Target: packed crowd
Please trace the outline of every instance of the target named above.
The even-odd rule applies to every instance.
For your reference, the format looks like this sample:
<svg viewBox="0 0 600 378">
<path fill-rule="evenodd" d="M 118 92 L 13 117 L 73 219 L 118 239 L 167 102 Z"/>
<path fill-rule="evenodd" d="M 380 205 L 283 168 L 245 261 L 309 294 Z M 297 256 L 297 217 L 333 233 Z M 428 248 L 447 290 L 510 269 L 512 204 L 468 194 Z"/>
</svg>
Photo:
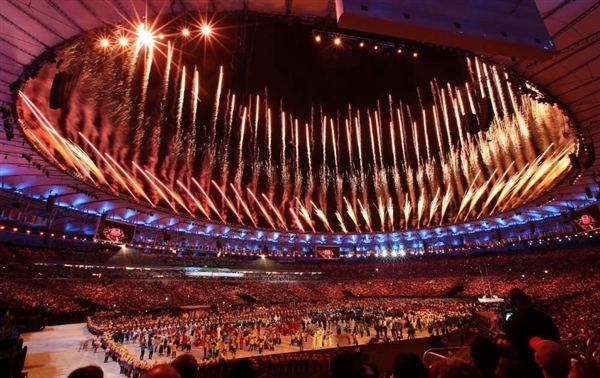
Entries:
<svg viewBox="0 0 600 378">
<path fill-rule="evenodd" d="M 192 353 L 199 358 L 200 370 L 211 370 L 219 361 L 235 359 L 237 351 L 243 349 L 260 356 L 265 351 L 278 351 L 283 343 L 297 346 L 301 352 L 305 343 L 312 344 L 313 350 L 332 346 L 333 335 L 337 335 L 336 344 L 341 338 L 350 345 L 358 345 L 358 340 L 366 337 L 375 343 L 391 342 L 414 337 L 417 330 L 433 335 L 446 335 L 451 331 L 467 323 L 478 305 L 472 302 L 443 299 L 406 300 L 402 299 L 358 299 L 317 304 L 307 303 L 298 304 L 292 308 L 277 305 L 266 307 L 258 305 L 241 307 L 224 312 L 217 310 L 203 310 L 158 316 L 153 315 L 119 316 L 114 313 L 107 313 L 88 319 L 88 329 L 97 334 L 102 334 L 102 343 L 106 350 L 105 359 L 118 361 L 125 370 L 141 372 L 150 368 L 158 361 L 151 358 L 156 355 L 174 358 L 178 352 Z M 130 344 L 139 345 L 140 357 L 132 356 Z M 276 364 L 278 357 L 269 357 L 269 364 Z"/>
</svg>

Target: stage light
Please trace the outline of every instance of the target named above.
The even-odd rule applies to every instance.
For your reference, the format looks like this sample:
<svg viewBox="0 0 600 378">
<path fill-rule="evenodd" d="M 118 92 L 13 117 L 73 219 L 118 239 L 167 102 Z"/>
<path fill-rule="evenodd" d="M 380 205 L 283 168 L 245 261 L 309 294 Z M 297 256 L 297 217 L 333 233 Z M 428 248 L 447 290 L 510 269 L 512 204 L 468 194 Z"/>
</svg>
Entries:
<svg viewBox="0 0 600 378">
<path fill-rule="evenodd" d="M 340 46 L 341 44 L 341 39 L 340 37 L 336 37 L 334 40 L 334 44 L 337 46 Z"/>
<path fill-rule="evenodd" d="M 321 41 L 321 37 L 322 36 L 319 35 L 315 36 L 315 40 L 316 42 L 320 42 Z"/>
<path fill-rule="evenodd" d="M 364 42 L 360 42 L 359 44 L 359 48 L 360 46 L 361 48 L 365 46 Z"/>
<path fill-rule="evenodd" d="M 211 27 L 207 24 L 203 24 L 201 27 L 201 31 L 202 35 L 207 36 L 209 36 L 212 32 L 212 31 Z"/>
<path fill-rule="evenodd" d="M 402 53 L 402 49 L 399 48 L 397 51 L 398 54 L 401 54 Z"/>
<path fill-rule="evenodd" d="M 164 40 L 164 36 L 165 37 L 163 33 L 160 33 L 158 36 L 158 38 L 162 40 L 163 38 Z"/>
<path fill-rule="evenodd" d="M 127 46 L 129 42 L 127 38 L 123 37 L 119 38 L 119 44 L 123 47 Z"/>
<path fill-rule="evenodd" d="M 190 33 L 189 29 L 185 28 L 181 30 L 181 32 L 184 37 L 188 37 L 190 34 Z"/>
<path fill-rule="evenodd" d="M 414 58 L 418 57 L 418 53 L 417 52 L 413 52 L 413 57 L 416 57 Z"/>
<path fill-rule="evenodd" d="M 374 47 L 374 50 L 378 50 L 378 46 L 376 44 Z"/>
<path fill-rule="evenodd" d="M 108 47 L 109 45 L 110 44 L 108 39 L 104 38 L 100 40 L 100 46 L 104 48 Z"/>
</svg>

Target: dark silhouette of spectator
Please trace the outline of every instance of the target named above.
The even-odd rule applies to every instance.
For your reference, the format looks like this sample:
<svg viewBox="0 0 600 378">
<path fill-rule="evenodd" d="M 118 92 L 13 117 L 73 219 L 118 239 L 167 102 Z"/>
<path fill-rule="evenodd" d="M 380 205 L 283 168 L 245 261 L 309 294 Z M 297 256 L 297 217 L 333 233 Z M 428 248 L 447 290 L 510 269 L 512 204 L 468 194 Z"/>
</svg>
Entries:
<svg viewBox="0 0 600 378">
<path fill-rule="evenodd" d="M 197 360 L 193 355 L 189 354 L 184 354 L 172 360 L 171 364 L 177 371 L 180 374 L 181 378 L 195 378 L 198 372 L 198 364 Z"/>
<path fill-rule="evenodd" d="M 499 362 L 497 367 L 496 374 L 498 378 L 525 378 L 521 367 L 517 361 L 513 359 L 509 358 L 501 358 Z"/>
<path fill-rule="evenodd" d="M 544 378 L 568 378 L 571 368 L 571 363 L 570 358 L 566 350 L 562 346 L 555 342 L 550 340 L 538 340 L 532 340 L 532 346 L 535 351 L 535 362 L 542 369 Z"/>
<path fill-rule="evenodd" d="M 420 358 L 416 354 L 412 353 L 400 353 L 395 359 L 393 363 L 392 370 L 394 378 L 428 378 L 429 372 L 426 366 Z"/>
<path fill-rule="evenodd" d="M 167 364 L 165 365 L 161 365 L 157 366 L 143 374 L 144 378 L 182 378 L 177 371 L 173 366 Z"/>
<path fill-rule="evenodd" d="M 67 378 L 103 378 L 104 376 L 103 370 L 100 367 L 92 365 L 76 369 L 69 374 Z"/>
<path fill-rule="evenodd" d="M 496 372 L 500 358 L 498 346 L 494 342 L 487 338 L 481 336 L 477 336 L 472 343 L 470 347 L 470 355 L 474 366 L 478 368 L 485 378 L 496 378 Z"/>
<path fill-rule="evenodd" d="M 258 376 L 258 372 L 254 366 L 251 360 L 237 360 L 232 366 L 229 376 L 232 378 L 255 378 Z"/>
<path fill-rule="evenodd" d="M 551 317 L 535 308 L 530 297 L 520 289 L 514 287 L 509 294 L 510 302 L 517 310 L 507 321 L 504 327 L 506 338 L 504 345 L 513 346 L 517 352 L 517 358 L 519 362 L 523 367 L 528 377 L 535 378 L 541 378 L 542 374 L 541 370 L 534 360 L 534 351 L 531 347 L 529 342 L 534 337 L 560 342 L 560 337 L 558 329 Z"/>
<path fill-rule="evenodd" d="M 333 378 L 368 378 L 368 376 L 362 361 L 360 354 L 355 354 L 343 353 L 339 355 L 334 357 L 331 362 L 331 373 Z"/>
<path fill-rule="evenodd" d="M 432 378 L 483 378 L 483 376 L 479 370 L 474 366 L 468 363 L 461 360 L 455 359 L 450 360 L 445 360 L 441 361 L 434 367 L 432 369 L 430 376 Z"/>
</svg>

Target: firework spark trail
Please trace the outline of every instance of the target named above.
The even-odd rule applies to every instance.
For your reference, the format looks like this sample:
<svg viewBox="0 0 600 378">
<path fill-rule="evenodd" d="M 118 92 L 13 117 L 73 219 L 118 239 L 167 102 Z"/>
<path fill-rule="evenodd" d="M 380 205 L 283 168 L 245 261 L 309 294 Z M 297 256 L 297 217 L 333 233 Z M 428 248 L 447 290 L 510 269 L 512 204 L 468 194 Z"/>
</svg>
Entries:
<svg viewBox="0 0 600 378">
<path fill-rule="evenodd" d="M 507 105 L 503 88 L 498 72 L 498 71 L 494 65 L 492 69 L 495 85 L 495 87 L 498 92 L 498 96 L 500 99 L 501 104 L 503 112 L 502 114 L 504 117 L 508 116 L 509 112 Z M 500 115 L 496 115 L 497 117 Z"/>
<path fill-rule="evenodd" d="M 261 194 L 262 196 L 269 206 L 279 221 L 280 222 L 280 226 L 286 231 L 288 231 L 288 229 L 286 225 L 285 226 L 285 221 L 281 213 L 273 204 L 264 194 Z"/>
<path fill-rule="evenodd" d="M 245 202 L 240 194 L 233 184 L 230 183 L 230 187 L 233 191 L 239 203 L 241 204 L 242 208 L 255 227 L 257 227 L 257 223 L 253 216 L 247 203 Z"/>
<path fill-rule="evenodd" d="M 467 60 L 467 65 L 470 77 L 472 82 L 476 81 L 475 73 L 474 72 L 472 59 L 469 57 L 467 57 L 466 62 Z"/>
<path fill-rule="evenodd" d="M 53 127 L 43 114 L 27 96 L 23 92 L 19 92 L 20 97 L 22 98 L 26 106 L 33 114 L 35 118 L 48 133 L 45 139 L 48 139 L 56 152 L 57 150 L 61 156 L 66 160 L 77 173 L 81 175 L 77 165 L 72 160 L 73 156 L 70 156 L 70 151 L 65 145 L 64 140 Z M 48 156 L 55 156 L 46 148 L 45 143 L 38 143 L 47 152 Z"/>
<path fill-rule="evenodd" d="M 504 170 L 503 174 L 498 178 L 492 186 L 486 200 L 483 204 L 482 209 L 477 217 L 480 218 L 491 203 L 505 186 L 504 177 L 510 172 L 510 168 L 516 163 L 513 161 L 508 168 Z"/>
<path fill-rule="evenodd" d="M 244 223 L 242 217 L 226 194 L 213 179 L 211 182 L 212 184 L 221 195 L 222 199 L 223 199 L 227 206 L 234 214 L 237 218 L 240 223 Z"/>
<path fill-rule="evenodd" d="M 211 219 L 208 213 L 204 207 L 201 203 L 191 192 L 185 185 L 178 180 L 177 179 L 177 184 L 181 187 L 192 200 L 196 205 L 197 207 L 204 215 L 208 220 L 212 220 Z"/>
<path fill-rule="evenodd" d="M 346 211 L 349 216 L 353 222 L 356 228 L 356 229 L 359 233 L 361 232 L 359 223 L 356 214 L 355 210 L 346 198 L 347 197 L 343 197 L 343 199 L 346 205 Z"/>
<path fill-rule="evenodd" d="M 511 103 L 514 110 L 518 110 L 519 108 L 517 99 L 512 89 L 512 84 L 509 80 L 509 78 L 508 73 L 504 72 L 505 81 L 507 82 L 507 86 L 510 100 L 511 100 Z"/>
<path fill-rule="evenodd" d="M 313 180 L 313 171 L 312 158 L 311 139 L 310 135 L 309 124 L 305 124 L 305 131 L 307 147 L 306 148 L 306 154 L 308 161 L 308 193 L 312 193 L 312 188 L 314 187 Z"/>
<path fill-rule="evenodd" d="M 451 133 L 450 128 L 449 115 L 446 97 L 444 90 L 442 89 L 441 91 L 443 116 L 445 128 L 446 130 L 446 134 L 448 145 L 448 150 L 446 151 L 451 151 L 453 150 Z"/>
<path fill-rule="evenodd" d="M 222 159 L 224 162 L 221 175 L 221 180 L 223 184 L 221 188 L 225 191 L 226 189 L 226 183 L 229 179 L 230 161 L 230 151 L 232 150 L 231 145 L 232 131 L 234 112 L 236 104 L 236 95 L 232 94 L 229 101 L 231 102 L 227 105 L 229 112 L 229 116 L 227 121 L 227 111 L 224 117 L 226 124 L 226 130 L 225 141 L 223 150 Z"/>
<path fill-rule="evenodd" d="M 167 60 L 163 76 L 162 89 L 161 88 L 162 95 L 159 107 L 159 118 L 162 122 L 156 122 L 152 130 L 152 156 L 157 156 L 161 141 L 161 131 L 167 127 L 167 119 L 165 111 L 167 103 L 167 99 L 169 86 L 170 72 L 171 70 L 174 47 L 169 40 L 167 47 Z M 157 162 L 153 162 L 150 168 L 154 169 Z"/>
<path fill-rule="evenodd" d="M 525 203 L 539 197 L 543 192 L 549 186 L 565 171 L 569 168 L 571 163 L 567 153 L 571 153 L 571 148 L 567 147 L 553 158 L 544 161 L 540 163 L 540 167 L 536 172 L 536 177 L 530 178 L 522 195 L 518 199 L 519 204 Z"/>
<path fill-rule="evenodd" d="M 286 126 L 286 115 L 283 110 L 283 106 L 280 102 L 280 106 L 281 112 L 280 111 L 281 121 L 281 141 L 282 145 L 280 161 L 281 163 L 281 173 L 282 181 L 284 184 L 284 193 L 283 198 L 287 198 L 288 187 L 290 180 L 289 171 L 288 173 L 287 154 L 286 149 L 287 145 Z"/>
<path fill-rule="evenodd" d="M 338 175 L 336 175 L 334 180 L 335 184 L 335 192 L 336 204 L 336 208 L 340 213 L 342 210 L 342 205 L 343 207 L 342 198 L 344 180 L 342 176 Z"/>
<path fill-rule="evenodd" d="M 268 174 L 270 176 L 272 172 L 272 131 L 271 112 L 270 108 L 266 108 L 267 130 L 267 138 L 268 156 L 268 160 L 267 164 Z"/>
<path fill-rule="evenodd" d="M 341 229 L 343 233 L 348 233 L 348 231 L 343 221 L 343 218 L 339 211 L 337 211 L 336 210 L 335 215 L 337 219 Z"/>
<path fill-rule="evenodd" d="M 418 199 L 417 204 L 417 223 L 416 227 L 419 228 L 421 227 L 421 221 L 424 213 L 426 196 L 423 190 L 422 190 Z"/>
<path fill-rule="evenodd" d="M 378 112 L 377 110 L 374 115 L 376 128 L 377 141 L 378 149 L 378 155 L 379 167 L 383 167 L 383 160 L 382 151 L 383 153 L 382 144 L 382 124 L 380 116 L 381 112 L 379 108 L 379 100 L 377 103 L 378 108 Z"/>
<path fill-rule="evenodd" d="M 469 84 L 470 83 L 465 83 L 466 92 L 471 114 L 476 114 L 476 111 L 474 102 Z"/>
<path fill-rule="evenodd" d="M 305 232 L 305 230 L 298 216 L 292 207 L 289 207 L 290 214 L 292 215 L 292 218 L 295 225 L 301 232 Z"/>
<path fill-rule="evenodd" d="M 123 178 L 119 173 L 101 153 L 80 131 L 79 134 L 105 164 L 113 174 L 114 176 L 124 189 L 129 192 L 132 197 L 137 201 L 138 199 L 136 195 L 131 191 Z"/>
<path fill-rule="evenodd" d="M 385 226 L 386 212 L 386 208 L 380 195 L 378 197 L 377 209 L 378 213 L 381 227 L 381 231 L 385 231 Z"/>
<path fill-rule="evenodd" d="M 92 160 L 87 154 L 86 152 L 81 149 L 78 145 L 74 145 L 71 141 L 64 140 L 65 144 L 72 154 L 77 160 L 81 166 L 84 170 L 84 172 L 89 179 L 93 180 L 90 174 L 90 172 L 94 174 L 98 180 L 104 183 L 104 184 L 108 186 L 108 182 L 107 182 L 105 177 L 102 173 L 99 168 Z"/>
<path fill-rule="evenodd" d="M 362 203 L 358 200 L 359 209 L 360 207 L 360 212 L 363 217 L 363 219 L 365 222 L 366 227 L 369 232 L 373 232 L 371 225 L 371 218 L 368 203 L 366 207 L 364 207 Z"/>
<path fill-rule="evenodd" d="M 475 56 L 475 66 L 476 70 L 477 82 L 479 84 L 480 94 L 482 98 L 486 98 L 486 94 L 485 92 L 483 80 L 481 71 L 479 59 Z"/>
<path fill-rule="evenodd" d="M 519 170 L 504 183 L 498 196 L 495 205 L 489 213 L 490 215 L 494 214 L 496 209 L 503 203 L 505 198 L 514 190 L 516 184 L 525 173 L 531 164 L 527 163 L 524 167 Z"/>
<path fill-rule="evenodd" d="M 314 202 L 310 201 L 310 202 L 314 209 L 315 214 L 323 223 L 325 227 L 328 231 L 333 232 L 332 228 L 330 226 L 329 222 L 325 213 L 314 204 Z"/>
<path fill-rule="evenodd" d="M 371 149 L 373 161 L 373 165 L 375 170 L 378 170 L 377 150 L 376 149 L 375 138 L 374 134 L 372 118 L 369 111 L 367 111 L 367 116 L 369 124 L 369 128 L 371 144 Z"/>
<path fill-rule="evenodd" d="M 236 172 L 235 179 L 236 184 L 240 184 L 242 180 L 244 167 L 243 162 L 243 151 L 245 131 L 246 121 L 248 109 L 244 106 L 241 119 L 240 134 L 240 139 L 238 147 L 238 160 Z"/>
<path fill-rule="evenodd" d="M 465 139 L 463 133 L 463 127 L 461 119 L 459 112 L 459 108 L 455 99 L 452 100 L 454 110 L 455 120 L 456 118 L 457 127 L 459 134 L 459 140 L 461 145 L 465 143 Z"/>
<path fill-rule="evenodd" d="M 215 99 L 213 109 L 212 119 L 211 126 L 211 132 L 210 137 L 211 141 L 214 141 L 216 134 L 216 130 L 219 114 L 220 104 L 220 100 L 222 92 L 223 78 L 223 67 L 221 66 L 219 70 L 219 76 L 218 83 L 215 95 Z M 258 101 L 257 104 L 258 106 Z"/>
<path fill-rule="evenodd" d="M 295 199 L 299 207 L 299 212 L 302 217 L 305 221 L 311 228 L 313 232 L 315 232 L 314 223 L 310 215 L 310 212 L 300 200 L 296 197 Z"/>
<path fill-rule="evenodd" d="M 396 140 L 394 128 L 394 122 L 392 121 L 389 126 L 391 137 L 390 136 L 392 150 L 392 154 L 394 162 L 394 170 L 396 171 L 398 170 L 398 166 L 396 148 Z"/>
<path fill-rule="evenodd" d="M 446 192 L 442 198 L 442 202 L 440 214 L 440 224 L 443 223 L 445 215 L 450 204 L 452 200 L 452 193 L 453 193 L 451 185 L 448 185 Z"/>
<path fill-rule="evenodd" d="M 140 167 L 134 162 L 132 162 L 133 166 L 145 177 L 150 184 L 168 205 L 172 208 L 175 213 L 179 213 L 179 212 L 176 207 L 176 206 L 173 205 L 168 197 L 150 176 Z"/>
<path fill-rule="evenodd" d="M 191 106 L 191 116 L 190 131 L 188 146 L 188 170 L 191 172 L 193 168 L 196 156 L 197 146 L 196 148 L 197 142 L 196 144 L 197 128 L 196 124 L 197 116 L 197 107 L 199 100 L 199 74 L 197 68 L 198 67 L 194 67 L 194 74 L 192 86 Z"/>
<path fill-rule="evenodd" d="M 360 115 L 357 111 L 357 116 L 354 118 L 355 122 L 356 137 L 358 154 L 359 156 L 359 168 L 360 172 L 364 172 L 363 160 L 362 151 L 362 145 L 361 128 L 360 119 Z"/>
<path fill-rule="evenodd" d="M 388 226 L 391 232 L 395 229 L 394 224 L 394 209 L 393 202 L 391 197 L 389 197 L 387 206 L 386 210 L 388 218 Z"/>
<path fill-rule="evenodd" d="M 429 139 L 428 135 L 429 133 L 427 127 L 427 122 L 426 113 L 425 109 L 422 109 L 423 124 L 423 128 L 425 137 L 427 160 L 431 160 L 431 155 Z"/>
<path fill-rule="evenodd" d="M 352 152 L 353 148 L 352 143 L 351 128 L 350 124 L 351 120 L 347 119 L 345 121 L 346 130 L 347 144 L 347 146 L 349 163 L 352 169 L 353 165 L 353 156 Z"/>
<path fill-rule="evenodd" d="M 413 143 L 415 154 L 416 155 L 418 160 L 421 161 L 420 156 L 419 139 L 417 129 L 417 123 L 413 121 L 412 126 Z"/>
<path fill-rule="evenodd" d="M 216 214 L 223 223 L 227 223 L 226 222 L 222 215 L 218 210 L 213 200 L 212 199 L 206 192 L 198 182 L 192 177 L 191 179 L 198 189 L 204 197 L 208 206 L 213 212 L 215 214 Z"/>
<path fill-rule="evenodd" d="M 300 195 L 301 188 L 302 184 L 302 174 L 300 170 L 300 163 L 299 140 L 299 128 L 298 121 L 296 118 L 294 121 L 294 136 L 295 158 L 295 178 L 296 176 L 295 182 L 296 190 L 295 194 L 296 196 Z"/>
<path fill-rule="evenodd" d="M 405 196 L 403 210 L 404 217 L 405 223 L 405 230 L 409 230 L 408 229 L 410 222 L 410 218 L 412 210 L 412 205 L 410 201 L 408 199 L 408 192 Z"/>
<path fill-rule="evenodd" d="M 464 105 L 461 91 L 457 88 L 456 89 L 456 99 L 457 99 L 460 111 L 460 113 L 463 117 L 466 114 Z"/>
<path fill-rule="evenodd" d="M 150 199 L 141 186 L 133 177 L 131 177 L 119 163 L 109 155 L 106 152 L 104 155 L 110 160 L 129 181 L 134 188 L 135 188 L 137 192 L 145 198 L 152 207 L 156 207 L 155 206 L 154 202 Z"/>
<path fill-rule="evenodd" d="M 322 166 L 325 167 L 327 164 L 327 119 L 324 115 L 322 118 L 321 116 L 321 140 L 322 144 L 323 162 Z"/>
<path fill-rule="evenodd" d="M 388 95 L 389 117 L 390 121 L 389 122 L 389 127 L 391 135 L 391 143 L 393 151 L 394 167 L 397 171 L 398 167 L 397 161 L 396 146 L 395 128 L 394 115 L 395 117 L 393 106 L 393 100 L 391 95 Z"/>
<path fill-rule="evenodd" d="M 405 127 L 402 110 L 402 102 L 400 102 L 400 106 L 397 110 L 397 114 L 399 125 L 399 132 L 401 139 L 401 143 L 403 158 L 403 164 L 406 164 L 408 162 L 407 153 L 407 144 L 404 131 L 404 127 Z"/>
<path fill-rule="evenodd" d="M 477 180 L 481 172 L 482 171 L 478 171 L 471 183 L 467 191 L 464 195 L 460 204 L 459 209 L 455 218 L 454 222 L 457 222 L 460 218 L 462 212 L 465 208 L 470 202 L 471 198 L 473 195 L 475 190 L 474 187 Z M 469 214 L 465 214 L 466 217 Z"/>
<path fill-rule="evenodd" d="M 176 126 L 175 135 L 173 141 L 173 148 L 172 153 L 176 158 L 180 155 L 182 148 L 182 120 L 183 108 L 185 93 L 185 88 L 186 68 L 184 65 L 181 71 L 182 72 L 180 81 L 179 94 L 178 104 L 177 111 Z M 175 174 L 173 168 L 171 171 L 171 177 Z"/>
<path fill-rule="evenodd" d="M 333 120 L 331 118 L 330 120 L 331 132 L 331 136 L 333 148 L 334 155 L 335 169 L 336 174 L 338 174 L 339 170 L 339 166 L 338 151 L 336 140 L 337 142 L 337 140 L 334 128 Z"/>
<path fill-rule="evenodd" d="M 488 180 L 486 180 L 484 184 L 476 188 L 471 199 L 468 211 L 468 213 L 470 213 L 474 211 L 476 205 L 480 203 L 480 200 L 483 195 L 488 191 L 488 187 L 498 170 L 496 169 L 490 176 Z"/>
<path fill-rule="evenodd" d="M 182 198 L 178 193 L 173 190 L 172 190 L 166 185 L 157 177 L 147 170 L 143 171 L 150 177 L 158 184 L 169 194 L 171 198 L 175 199 L 176 202 L 191 215 L 193 215 L 193 212 L 189 210 Z M 139 167 L 136 168 L 140 169 Z"/>
<path fill-rule="evenodd" d="M 568 149 L 561 151 L 555 151 L 548 159 L 544 160 L 544 156 L 550 152 L 554 146 L 553 142 L 530 166 L 524 176 L 527 179 L 520 180 L 515 186 L 515 188 L 508 199 L 508 202 L 511 202 L 518 192 L 521 193 L 522 198 L 524 193 L 528 193 L 534 185 L 539 185 L 545 175 L 548 174 L 547 169 L 549 167 L 551 168 L 553 163 L 557 162 L 568 150 Z M 506 204 L 501 210 L 504 211 L 507 206 Z"/>
<path fill-rule="evenodd" d="M 264 219 L 268 222 L 272 229 L 276 229 L 273 220 L 266 209 L 254 194 L 249 188 L 246 188 L 246 191 L 258 206 L 262 214 Z"/>
<path fill-rule="evenodd" d="M 493 112 L 493 114 L 498 115 L 499 113 L 498 107 L 494 93 L 492 85 L 492 81 L 489 74 L 487 66 L 487 64 L 483 64 L 484 74 L 485 72 L 485 78 L 491 101 Z"/>
<path fill-rule="evenodd" d="M 254 120 L 253 141 L 253 150 L 255 159 L 258 159 L 258 134 L 259 136 L 258 128 L 260 112 L 260 97 L 258 94 L 256 97 L 255 111 L 254 114 Z"/>
<path fill-rule="evenodd" d="M 148 87 L 149 79 L 152 66 L 153 58 L 153 45 L 149 45 L 145 51 L 146 55 L 142 80 L 141 94 L 140 99 L 138 103 L 138 119 L 137 126 L 135 129 L 134 144 L 137 148 L 138 152 L 142 145 L 145 134 L 145 127 L 144 123 L 145 119 L 145 110 Z"/>
<path fill-rule="evenodd" d="M 439 117 L 438 112 L 436 107 L 435 106 L 431 109 L 433 110 L 433 115 L 436 132 L 436 136 L 438 147 L 439 155 L 443 155 L 443 145 L 439 121 Z"/>
<path fill-rule="evenodd" d="M 438 188 L 435 195 L 431 201 L 429 205 L 429 218 L 426 227 L 430 227 L 430 225 L 434 217 L 434 216 L 438 209 L 440 205 L 440 199 L 439 195 L 440 193 L 440 189 L 438 186 Z"/>
</svg>

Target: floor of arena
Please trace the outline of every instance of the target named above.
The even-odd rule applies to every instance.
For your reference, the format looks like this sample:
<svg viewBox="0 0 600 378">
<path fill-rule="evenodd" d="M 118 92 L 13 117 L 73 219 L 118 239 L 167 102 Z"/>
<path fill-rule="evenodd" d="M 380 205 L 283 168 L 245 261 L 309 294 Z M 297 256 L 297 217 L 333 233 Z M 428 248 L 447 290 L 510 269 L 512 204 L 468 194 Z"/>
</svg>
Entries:
<svg viewBox="0 0 600 378">
<path fill-rule="evenodd" d="M 24 344 L 28 347 L 28 351 L 23 371 L 28 373 L 28 378 L 65 377 L 74 369 L 89 365 L 96 365 L 101 366 L 105 374 L 105 378 L 120 378 L 118 363 L 112 362 L 104 363 L 104 352 L 100 348 L 96 354 L 92 349 L 78 351 L 82 341 L 91 336 L 88 331 L 85 323 L 74 324 L 46 327 L 42 332 L 23 334 Z M 265 351 L 262 355 L 287 353 L 300 351 L 297 346 L 290 346 L 290 337 L 285 335 L 282 339 L 282 344 L 277 346 L 274 351 Z M 333 349 L 338 346 L 343 347 L 349 346 L 347 337 L 334 335 Z M 133 356 L 139 357 L 139 346 L 135 343 L 125 343 L 125 346 Z M 258 352 L 249 352 L 245 350 L 239 350 L 235 358 L 258 356 Z M 192 354 L 200 358 L 203 356 L 202 348 L 192 348 Z M 167 361 L 171 359 L 155 353 L 152 360 Z M 309 335 L 309 341 L 304 344 L 304 351 L 312 351 L 312 341 Z M 417 338 L 424 338 L 428 336 L 426 331 L 417 331 Z M 359 344 L 364 345 L 369 341 L 370 337 L 359 338 Z M 326 350 L 329 348 L 321 348 L 318 350 Z"/>
</svg>

